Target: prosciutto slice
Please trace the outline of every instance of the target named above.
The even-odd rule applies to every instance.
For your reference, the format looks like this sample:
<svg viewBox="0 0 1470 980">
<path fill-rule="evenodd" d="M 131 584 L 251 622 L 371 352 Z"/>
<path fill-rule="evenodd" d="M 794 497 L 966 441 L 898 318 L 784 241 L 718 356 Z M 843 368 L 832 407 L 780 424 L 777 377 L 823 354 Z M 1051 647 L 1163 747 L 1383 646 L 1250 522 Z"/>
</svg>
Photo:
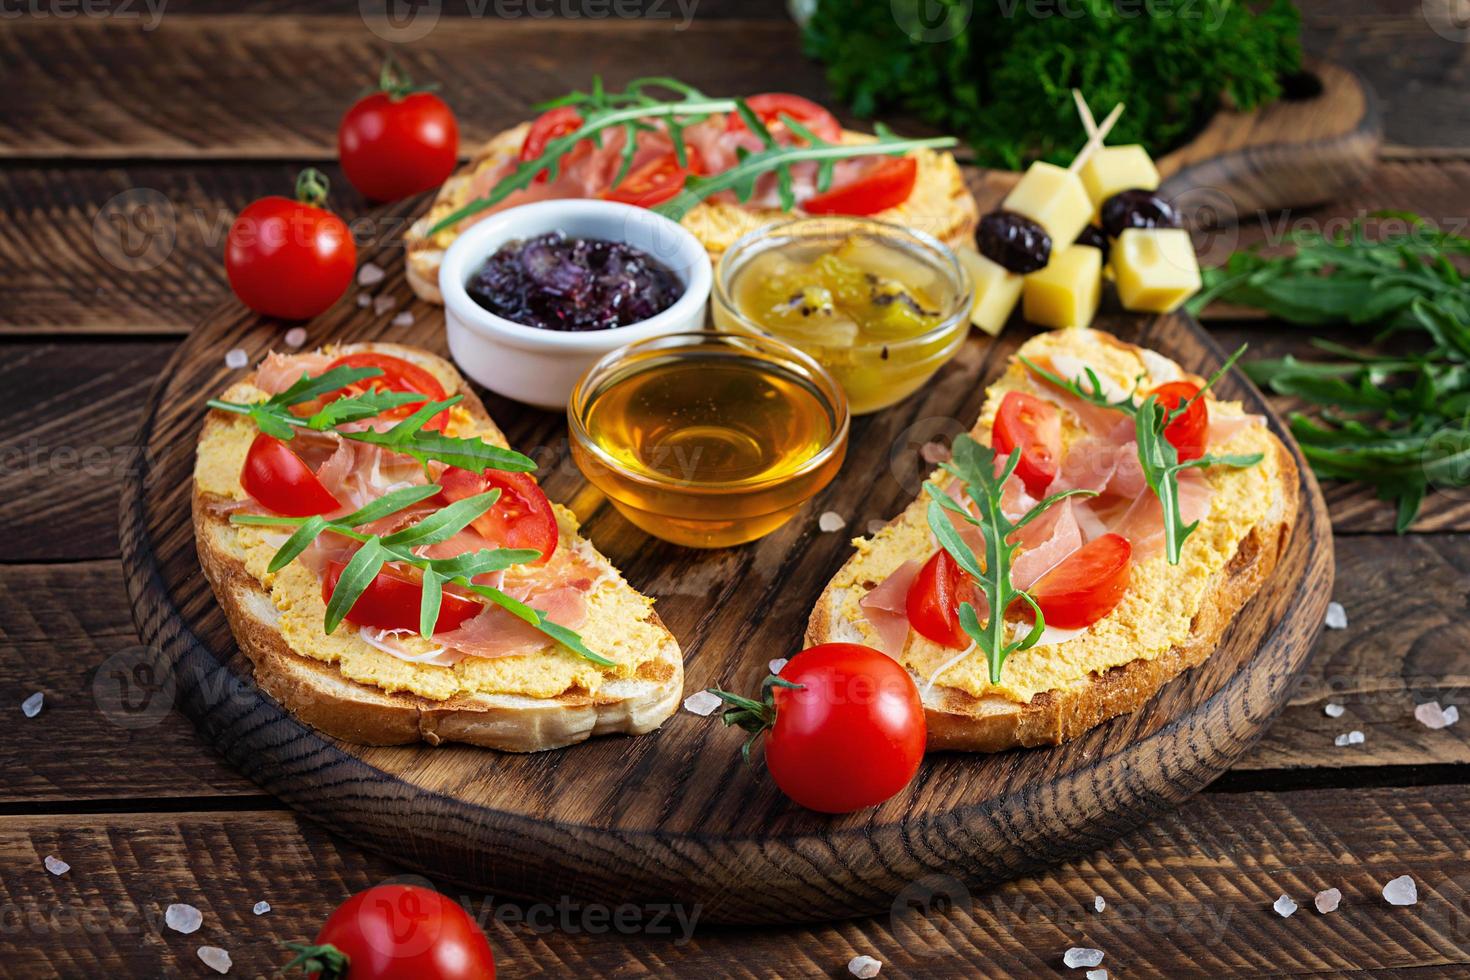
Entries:
<svg viewBox="0 0 1470 980">
<path fill-rule="evenodd" d="M 336 358 L 331 355 L 314 352 L 287 355 L 271 352 L 257 369 L 255 385 L 269 394 L 277 394 L 287 389 L 306 372 L 319 377 Z"/>
<path fill-rule="evenodd" d="M 546 647 L 551 641 L 545 634 L 499 606 L 487 605 L 486 610 L 464 623 L 456 630 L 434 635 L 434 640 L 449 649 L 472 657 L 491 658 L 527 654 Z M 556 587 L 526 598 L 527 604 L 544 613 L 549 620 L 569 629 L 578 629 L 587 619 L 586 593 L 574 584 Z"/>
<path fill-rule="evenodd" d="M 1251 414 L 1243 415 L 1221 415 L 1211 411 L 1207 433 L 1207 445 L 1215 446 L 1227 441 L 1243 430 L 1256 426 L 1264 425 L 1264 416 Z"/>
<path fill-rule="evenodd" d="M 913 558 L 904 562 L 882 582 L 858 602 L 867 620 L 879 637 L 879 650 L 896 659 L 902 652 L 910 630 L 906 608 L 907 595 L 922 566 L 921 562 Z"/>
<path fill-rule="evenodd" d="M 1137 564 L 1164 552 L 1164 526 L 1162 506 L 1154 493 L 1146 492 L 1137 497 L 1117 521 L 1112 530 L 1128 538 L 1133 548 L 1133 559 Z M 1178 475 L 1180 510 L 1185 525 L 1206 517 L 1210 510 L 1213 491 L 1208 482 L 1195 470 L 1183 470 Z"/>
<path fill-rule="evenodd" d="M 1018 589 L 1027 590 L 1046 573 L 1081 547 L 1084 541 L 1074 510 L 1074 500 L 1068 499 L 1056 504 L 1030 524 L 1016 532 L 1012 542 L 1022 545 L 1012 564 L 1011 576 L 1013 585 Z"/>
</svg>

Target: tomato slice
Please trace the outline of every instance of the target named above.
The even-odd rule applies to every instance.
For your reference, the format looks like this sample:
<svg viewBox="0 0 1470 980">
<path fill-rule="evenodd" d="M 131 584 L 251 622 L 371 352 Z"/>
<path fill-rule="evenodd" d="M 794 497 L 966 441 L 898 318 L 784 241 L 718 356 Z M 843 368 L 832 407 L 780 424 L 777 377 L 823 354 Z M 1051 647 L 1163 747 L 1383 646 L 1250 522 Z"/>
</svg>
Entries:
<svg viewBox="0 0 1470 980">
<path fill-rule="evenodd" d="M 447 397 L 443 387 L 429 371 L 406 360 L 390 355 L 371 352 L 361 352 L 341 356 L 328 366 L 328 370 L 340 367 L 378 368 L 383 374 L 344 387 L 293 410 L 299 414 L 310 415 L 326 404 L 341 398 L 359 394 L 369 390 L 418 393 L 427 396 L 424 401 L 414 401 L 382 413 L 380 418 L 395 420 L 405 418 L 429 401 L 440 401 Z M 425 425 L 426 429 L 443 430 L 450 417 L 447 409 L 432 417 Z"/>
<path fill-rule="evenodd" d="M 881 158 L 854 180 L 810 197 L 800 207 L 810 214 L 832 214 L 871 215 L 899 205 L 908 199 L 914 188 L 917 176 L 917 161 L 910 156 Z"/>
<path fill-rule="evenodd" d="M 619 184 L 602 193 L 601 197 L 607 200 L 647 207 L 652 207 L 674 197 L 683 189 L 686 175 L 700 172 L 701 162 L 694 147 L 686 146 L 687 168 L 680 165 L 673 150 L 654 158 L 629 172 Z"/>
<path fill-rule="evenodd" d="M 992 433 L 992 445 L 998 456 L 1007 457 L 1019 447 L 1021 452 L 1016 471 L 1028 493 L 1039 499 L 1056 476 L 1061 449 L 1061 423 L 1059 411 L 1053 404 L 1030 394 L 1013 390 L 1005 395 L 997 413 Z"/>
<path fill-rule="evenodd" d="M 959 608 L 968 596 L 968 577 L 945 549 L 939 549 L 922 567 L 911 586 L 906 599 L 906 611 L 911 626 L 923 636 L 946 647 L 960 649 L 967 647 L 972 642 L 959 623 Z"/>
<path fill-rule="evenodd" d="M 407 630 L 417 633 L 420 625 L 420 610 L 423 592 L 422 580 L 390 565 L 385 565 L 345 616 L 346 621 L 359 626 L 366 626 L 384 630 Z M 442 594 L 440 612 L 433 632 L 440 633 L 453 631 L 485 609 L 483 604 L 445 589 Z M 329 602 L 346 563 L 330 561 L 323 582 L 323 602 Z"/>
<path fill-rule="evenodd" d="M 1132 546 L 1128 539 L 1118 534 L 1110 533 L 1101 536 L 1083 546 L 1044 575 L 1028 591 L 1041 609 L 1048 625 L 1064 629 L 1081 629 L 1089 626 L 1106 616 L 1121 600 L 1129 584 Z"/>
<path fill-rule="evenodd" d="M 473 522 L 472 527 L 490 542 L 500 547 L 538 550 L 542 556 L 532 565 L 543 565 L 550 560 L 557 546 L 559 533 L 555 514 L 547 497 L 530 474 L 489 470 L 480 475 L 457 467 L 448 467 L 438 480 L 446 498 L 452 503 L 493 489 L 501 490 L 501 496 L 492 508 Z"/>
<path fill-rule="evenodd" d="M 330 513 L 341 509 L 342 505 L 324 486 L 313 471 L 284 441 L 260 432 L 250 446 L 241 474 L 241 483 L 246 492 L 266 509 L 280 515 L 302 517 Z"/>
<path fill-rule="evenodd" d="M 1204 456 L 1209 420 L 1206 399 L 1201 397 L 1194 401 L 1184 413 L 1166 426 L 1164 433 L 1166 438 L 1176 449 L 1181 463 Z M 1160 385 L 1149 393 L 1158 400 L 1165 413 L 1172 413 L 1200 392 L 1200 386 L 1188 381 L 1177 381 Z"/>
<path fill-rule="evenodd" d="M 841 127 L 836 117 L 819 104 L 800 96 L 787 93 L 765 93 L 752 96 L 744 101 L 761 121 L 779 139 L 779 134 L 787 129 L 779 118 L 784 115 L 795 120 L 821 139 L 830 142 L 839 142 L 841 137 Z M 732 112 L 727 116 L 726 131 L 748 130 L 745 122 L 738 112 Z"/>
<path fill-rule="evenodd" d="M 519 155 L 519 162 L 524 163 L 538 158 L 551 140 L 570 134 L 582 126 L 583 120 L 576 110 L 568 106 L 561 106 L 546 111 L 534 121 L 522 145 Z M 582 140 L 563 158 L 561 166 L 590 153 L 594 147 L 590 140 Z M 544 170 L 535 176 L 535 183 L 544 183 L 548 178 L 548 172 Z"/>
</svg>

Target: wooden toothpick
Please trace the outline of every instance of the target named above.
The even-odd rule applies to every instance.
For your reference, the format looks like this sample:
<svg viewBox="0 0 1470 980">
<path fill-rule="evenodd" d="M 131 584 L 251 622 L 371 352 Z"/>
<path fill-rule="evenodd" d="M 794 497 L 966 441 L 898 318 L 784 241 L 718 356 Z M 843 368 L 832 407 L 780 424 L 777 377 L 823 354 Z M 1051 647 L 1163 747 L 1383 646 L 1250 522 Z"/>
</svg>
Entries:
<svg viewBox="0 0 1470 980">
<path fill-rule="evenodd" d="M 1124 103 L 1118 103 L 1101 124 L 1091 135 L 1087 143 L 1078 154 L 1068 169 L 1072 172 L 1077 172 L 1103 144 L 1106 137 L 1116 123 L 1124 108 Z"/>
<path fill-rule="evenodd" d="M 1078 113 L 1089 139 L 1097 132 L 1097 124 L 1089 107 L 1079 88 L 1075 88 L 1071 90 Z"/>
</svg>

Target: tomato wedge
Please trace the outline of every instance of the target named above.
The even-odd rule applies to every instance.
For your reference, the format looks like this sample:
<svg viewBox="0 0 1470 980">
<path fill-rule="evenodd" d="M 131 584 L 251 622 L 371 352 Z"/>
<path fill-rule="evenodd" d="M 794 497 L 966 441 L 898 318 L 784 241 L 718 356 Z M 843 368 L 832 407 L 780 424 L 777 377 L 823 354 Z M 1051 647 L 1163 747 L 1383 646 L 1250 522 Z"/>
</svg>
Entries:
<svg viewBox="0 0 1470 980">
<path fill-rule="evenodd" d="M 379 417 L 390 420 L 406 418 L 429 401 L 439 401 L 447 398 L 443 387 L 429 371 L 404 359 L 382 353 L 360 352 L 342 356 L 331 363 L 327 369 L 342 367 L 377 368 L 382 374 L 344 387 L 293 409 L 297 414 L 311 415 L 327 403 L 370 390 L 419 393 L 427 397 L 422 401 L 414 401 L 382 413 Z M 448 423 L 449 413 L 447 409 L 432 417 L 425 425 L 425 429 L 442 430 Z"/>
<path fill-rule="evenodd" d="M 1121 535 L 1110 533 L 1101 536 L 1083 546 L 1044 575 L 1028 590 L 1043 612 L 1047 625 L 1065 629 L 1083 629 L 1105 617 L 1121 600 L 1129 584 L 1131 565 L 1131 543 Z"/>
<path fill-rule="evenodd" d="M 676 196 L 683 188 L 688 174 L 700 172 L 701 164 L 697 151 L 691 146 L 686 146 L 687 168 L 679 164 L 676 154 L 671 150 L 652 159 L 630 171 L 620 183 L 600 195 L 607 200 L 647 207 L 652 207 Z"/>
<path fill-rule="evenodd" d="M 830 214 L 871 215 L 899 205 L 908 199 L 914 188 L 917 176 L 917 161 L 910 156 L 881 158 L 854 180 L 810 197 L 800 207 L 810 214 Z"/>
<path fill-rule="evenodd" d="M 1167 425 L 1164 431 L 1165 437 L 1176 449 L 1181 463 L 1204 456 L 1209 420 L 1206 400 L 1202 397 L 1195 400 L 1183 414 Z M 1158 400 L 1165 413 L 1172 413 L 1200 392 L 1200 386 L 1188 381 L 1177 381 L 1160 385 L 1149 393 Z"/>
<path fill-rule="evenodd" d="M 998 456 L 1007 457 L 1018 447 L 1021 451 L 1016 471 L 1028 493 L 1039 499 L 1056 476 L 1061 449 L 1061 423 L 1059 411 L 1053 404 L 1035 396 L 1019 391 L 1011 391 L 1005 395 L 997 413 L 992 433 L 992 445 Z"/>
<path fill-rule="evenodd" d="M 266 509 L 283 516 L 302 517 L 330 513 L 341 509 L 342 505 L 326 488 L 307 464 L 284 441 L 260 432 L 251 444 L 241 474 L 241 483 L 246 492 Z"/>
<path fill-rule="evenodd" d="M 422 580 L 390 565 L 385 565 L 345 616 L 346 621 L 359 626 L 366 626 L 384 630 L 407 630 L 418 633 L 420 624 L 420 609 L 423 593 Z M 433 632 L 440 633 L 452 631 L 484 610 L 483 604 L 445 589 L 442 594 L 440 612 Z M 323 601 L 328 603 L 346 564 L 333 561 L 328 563 L 323 582 Z"/>
<path fill-rule="evenodd" d="M 480 475 L 457 467 L 448 467 L 438 480 L 446 499 L 453 502 L 494 489 L 501 490 L 501 496 L 492 508 L 473 522 L 472 527 L 490 542 L 500 547 L 539 550 L 541 558 L 530 564 L 543 565 L 550 560 L 556 548 L 559 532 L 555 514 L 547 497 L 530 474 L 489 470 Z"/>
<path fill-rule="evenodd" d="M 809 130 L 820 139 L 830 142 L 839 142 L 841 135 L 841 127 L 836 117 L 819 104 L 800 96 L 787 93 L 765 93 L 752 96 L 745 100 L 747 105 L 778 140 L 787 128 L 780 120 L 781 115 L 790 117 Z M 727 116 L 726 129 L 730 132 L 749 129 L 738 112 L 732 112 Z"/>
<path fill-rule="evenodd" d="M 552 140 L 573 133 L 582 126 L 583 120 L 576 110 L 568 106 L 561 106 L 548 110 L 536 119 L 529 130 L 519 153 L 519 162 L 524 163 L 538 158 L 544 151 L 547 144 Z M 576 159 L 588 155 L 594 148 L 590 140 L 582 140 L 561 161 L 562 167 Z M 535 176 L 535 183 L 544 183 L 548 178 L 548 172 L 544 170 Z"/>
<path fill-rule="evenodd" d="M 911 626 L 923 636 L 946 647 L 960 649 L 967 647 L 972 642 L 959 623 L 959 608 L 968 597 L 968 577 L 946 550 L 940 548 L 922 567 L 911 586 L 906 599 L 906 611 Z"/>
</svg>

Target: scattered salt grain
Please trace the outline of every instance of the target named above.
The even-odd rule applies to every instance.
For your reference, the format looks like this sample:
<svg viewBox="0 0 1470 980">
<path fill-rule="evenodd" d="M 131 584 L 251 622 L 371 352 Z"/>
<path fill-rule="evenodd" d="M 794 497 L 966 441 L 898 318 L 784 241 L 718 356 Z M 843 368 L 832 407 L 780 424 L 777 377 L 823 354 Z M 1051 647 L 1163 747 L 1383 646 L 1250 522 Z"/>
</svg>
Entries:
<svg viewBox="0 0 1470 980">
<path fill-rule="evenodd" d="M 1275 901 L 1273 907 L 1277 914 L 1284 918 L 1289 917 L 1298 910 L 1298 905 L 1289 896 L 1283 894 Z"/>
<path fill-rule="evenodd" d="M 47 855 L 44 859 L 43 863 L 47 870 L 52 874 L 58 876 L 66 874 L 70 869 L 70 865 L 64 861 L 52 855 Z"/>
<path fill-rule="evenodd" d="M 722 701 L 718 696 L 708 691 L 698 691 L 684 700 L 683 705 L 685 709 L 697 715 L 708 716 L 721 705 Z"/>
<path fill-rule="evenodd" d="M 221 974 L 227 974 L 233 965 L 229 952 L 222 948 L 211 946 L 202 946 L 198 949 L 197 954 L 201 960 L 212 969 Z"/>
<path fill-rule="evenodd" d="M 932 441 L 924 444 L 920 450 L 920 454 L 926 463 L 934 465 L 947 461 L 951 458 L 951 450 L 941 443 Z"/>
<path fill-rule="evenodd" d="M 842 516 L 833 511 L 828 511 L 823 513 L 819 516 L 818 525 L 820 530 L 825 533 L 829 533 L 839 531 L 845 526 L 846 522 Z"/>
<path fill-rule="evenodd" d="M 847 966 L 850 973 L 861 980 L 870 980 L 878 975 L 882 966 L 882 962 L 868 955 L 859 955 L 850 960 Z"/>
<path fill-rule="evenodd" d="M 1344 607 L 1338 602 L 1333 601 L 1328 604 L 1324 622 L 1327 628 L 1337 630 L 1347 629 L 1348 621 Z"/>
<path fill-rule="evenodd" d="M 1438 701 L 1418 705 L 1415 709 L 1414 713 L 1417 720 L 1428 728 L 1435 730 L 1447 727 L 1458 721 L 1458 709 L 1453 705 L 1447 708 L 1442 708 Z"/>
<path fill-rule="evenodd" d="M 1105 969 L 1090 970 L 1085 974 L 1086 980 L 1107 980 L 1109 972 Z"/>
<path fill-rule="evenodd" d="M 1072 947 L 1065 952 L 1063 959 L 1064 965 L 1069 968 L 1088 967 L 1096 967 L 1100 965 L 1104 957 L 1104 953 L 1101 949 Z"/>
<path fill-rule="evenodd" d="M 165 924 L 171 929 L 186 935 L 198 930 L 202 924 L 202 915 L 198 909 L 190 905 L 184 904 L 170 904 L 165 911 Z"/>
<path fill-rule="evenodd" d="M 373 299 L 372 295 L 366 292 L 360 292 L 356 298 L 357 307 L 364 308 L 372 305 Z"/>
<path fill-rule="evenodd" d="M 271 907 L 269 903 L 265 901 L 259 901 L 253 906 L 252 911 L 257 916 L 265 914 L 271 911 Z"/>
<path fill-rule="evenodd" d="M 374 314 L 380 316 L 385 314 L 394 309 L 398 304 L 396 298 L 388 294 L 381 294 L 373 298 L 372 307 Z"/>
<path fill-rule="evenodd" d="M 775 675 L 779 675 L 780 671 L 787 665 L 789 659 L 783 658 L 778 658 L 769 661 L 768 666 L 770 674 Z"/>
<path fill-rule="evenodd" d="M 415 321 L 415 315 L 410 311 L 403 311 L 395 316 L 391 322 L 391 326 L 402 328 L 412 326 Z"/>
<path fill-rule="evenodd" d="M 1324 712 L 1326 716 L 1333 718 L 1341 717 L 1345 712 L 1345 708 L 1342 704 L 1329 702 L 1324 707 Z"/>
<path fill-rule="evenodd" d="M 1096 912 L 1100 913 L 1104 911 L 1106 907 L 1106 902 L 1102 896 L 1098 895 L 1094 899 L 1093 905 Z"/>
<path fill-rule="evenodd" d="M 1315 897 L 1315 907 L 1319 913 L 1326 914 L 1337 910 L 1341 902 L 1342 894 L 1338 888 L 1330 888 L 1318 893 Z"/>
<path fill-rule="evenodd" d="M 385 271 L 373 262 L 366 262 L 359 269 L 357 275 L 357 282 L 359 286 L 369 287 L 381 282 L 385 277 Z"/>
<path fill-rule="evenodd" d="M 224 362 L 227 368 L 236 370 L 245 368 L 249 364 L 249 359 L 247 353 L 241 348 L 234 348 L 227 352 L 224 358 Z"/>
<path fill-rule="evenodd" d="M 1340 734 L 1334 739 L 1334 745 L 1340 747 L 1363 744 L 1365 740 L 1364 732 L 1357 730 L 1346 733 Z"/>
<path fill-rule="evenodd" d="M 869 520 L 866 526 L 867 533 L 870 535 L 876 535 L 887 525 L 886 521 L 879 519 Z"/>
<path fill-rule="evenodd" d="M 44 693 L 38 691 L 27 697 L 21 704 L 21 710 L 26 718 L 34 718 L 41 712 L 44 702 Z"/>
<path fill-rule="evenodd" d="M 1413 878 L 1408 875 L 1403 875 L 1390 881 L 1383 887 L 1382 895 L 1389 904 L 1397 906 L 1408 906 L 1417 904 L 1417 887 Z"/>
<path fill-rule="evenodd" d="M 292 327 L 284 336 L 283 340 L 286 345 L 293 349 L 297 349 L 303 346 L 307 339 L 307 333 L 305 329 L 301 327 Z"/>
</svg>

